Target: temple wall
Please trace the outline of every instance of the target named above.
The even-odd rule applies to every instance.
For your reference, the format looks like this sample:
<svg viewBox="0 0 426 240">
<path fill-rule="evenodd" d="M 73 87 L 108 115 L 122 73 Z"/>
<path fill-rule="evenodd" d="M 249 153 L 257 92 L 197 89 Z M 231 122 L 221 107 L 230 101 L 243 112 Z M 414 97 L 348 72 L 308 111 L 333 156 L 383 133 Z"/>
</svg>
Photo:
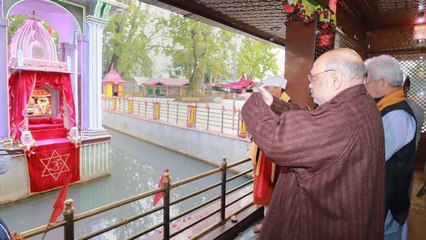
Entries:
<svg viewBox="0 0 426 240">
<path fill-rule="evenodd" d="M 30 196 L 29 189 L 29 179 L 26 159 L 24 155 L 14 155 L 11 164 L 9 171 L 2 175 L 0 175 L 0 205 L 23 199 Z M 80 153 L 80 182 L 86 182 L 98 178 L 110 175 L 110 168 L 109 149 L 110 141 L 103 141 L 101 142 L 96 142 L 82 145 Z"/>
<path fill-rule="evenodd" d="M 220 166 L 222 157 L 226 156 L 229 164 L 248 158 L 246 153 L 250 143 L 247 139 L 243 139 L 236 136 L 226 135 L 210 131 L 203 131 L 183 126 L 172 125 L 164 122 L 145 119 L 137 116 L 108 111 L 103 111 L 103 121 L 104 127 L 109 128 L 160 146 L 198 159 L 214 165 Z M 236 171 L 247 170 L 246 166 L 243 165 L 235 168 Z"/>
</svg>

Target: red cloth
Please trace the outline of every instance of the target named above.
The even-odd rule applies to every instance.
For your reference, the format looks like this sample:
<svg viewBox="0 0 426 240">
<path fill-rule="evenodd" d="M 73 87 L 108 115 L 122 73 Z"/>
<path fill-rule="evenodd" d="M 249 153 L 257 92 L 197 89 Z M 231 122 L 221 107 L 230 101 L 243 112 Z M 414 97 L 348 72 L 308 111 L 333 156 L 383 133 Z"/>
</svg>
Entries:
<svg viewBox="0 0 426 240">
<path fill-rule="evenodd" d="M 273 182 L 271 181 L 272 169 L 272 163 L 266 158 L 264 154 L 260 154 L 258 161 L 254 164 L 253 168 L 255 172 L 258 167 L 259 169 L 259 175 L 255 174 L 254 178 L 253 201 L 256 204 L 264 206 L 268 206 L 272 198 L 273 191 L 279 175 L 280 167 L 276 166 L 274 178 Z"/>
<path fill-rule="evenodd" d="M 162 198 L 164 194 L 164 192 L 162 191 L 160 192 L 155 194 L 154 197 L 153 206 L 155 206 Z M 161 188 L 163 187 L 164 179 L 164 173 L 168 173 L 169 171 L 168 167 L 167 170 L 166 168 L 160 178 L 157 188 Z"/>
<path fill-rule="evenodd" d="M 72 178 L 72 174 L 69 174 L 67 178 L 65 180 L 61 190 L 53 206 L 53 210 L 54 209 L 52 213 L 51 218 L 49 221 L 49 223 L 55 223 L 59 215 L 61 215 L 64 209 L 64 203 L 66 199 L 68 187 Z"/>
<path fill-rule="evenodd" d="M 30 191 L 31 193 L 44 191 L 61 186 L 69 175 L 72 174 L 71 183 L 80 180 L 79 166 L 80 158 L 80 148 L 75 146 L 69 142 L 61 142 L 38 146 L 33 149 L 34 154 L 28 154 L 27 159 L 30 181 Z"/>
<path fill-rule="evenodd" d="M 25 71 L 17 71 L 12 74 L 9 79 L 9 87 L 10 95 L 9 99 L 11 104 L 9 111 L 10 115 L 10 124 L 11 134 L 15 139 L 19 139 L 24 128 L 24 121 L 26 114 L 26 107 L 34 89 L 37 87 L 41 87 L 47 84 L 51 87 L 57 90 L 60 90 L 60 110 L 65 111 L 62 106 L 66 105 L 66 111 L 68 114 L 69 123 L 70 127 L 75 126 L 75 109 L 71 81 L 69 73 L 42 72 L 30 71 Z"/>
</svg>

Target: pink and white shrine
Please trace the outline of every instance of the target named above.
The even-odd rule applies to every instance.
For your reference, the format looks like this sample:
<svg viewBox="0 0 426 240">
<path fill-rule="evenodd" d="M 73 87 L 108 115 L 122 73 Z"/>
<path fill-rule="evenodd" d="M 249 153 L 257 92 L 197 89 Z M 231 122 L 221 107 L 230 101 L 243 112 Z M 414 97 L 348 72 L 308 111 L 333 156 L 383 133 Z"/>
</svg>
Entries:
<svg viewBox="0 0 426 240">
<path fill-rule="evenodd" d="M 102 84 L 102 31 L 114 10 L 127 7 L 112 0 L 85 0 L 79 1 L 57 0 L 0 0 L 0 140 L 13 140 L 12 146 L 0 146 L 2 148 L 14 152 L 11 170 L 0 177 L 3 184 L 0 188 L 0 204 L 25 197 L 32 193 L 45 191 L 62 185 L 67 176 L 72 175 L 72 182 L 88 180 L 109 174 L 108 161 L 108 145 L 111 139 L 102 126 L 101 104 Z M 10 16 L 27 15 L 28 17 L 16 31 L 13 36 L 8 36 L 8 23 Z M 51 32 L 56 32 L 58 40 L 55 45 Z M 16 152 L 20 149 L 24 149 L 24 155 Z M 44 24 L 48 24 L 52 28 L 47 30 Z"/>
</svg>

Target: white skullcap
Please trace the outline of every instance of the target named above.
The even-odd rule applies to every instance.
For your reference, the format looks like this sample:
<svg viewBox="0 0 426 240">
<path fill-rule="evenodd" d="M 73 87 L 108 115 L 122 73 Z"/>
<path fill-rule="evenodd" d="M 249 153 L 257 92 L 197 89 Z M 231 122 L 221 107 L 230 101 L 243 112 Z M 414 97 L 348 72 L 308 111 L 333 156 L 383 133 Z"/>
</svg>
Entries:
<svg viewBox="0 0 426 240">
<path fill-rule="evenodd" d="M 266 87 L 266 86 L 281 87 L 279 88 L 285 89 L 287 84 L 287 80 L 280 76 L 271 76 L 266 78 L 262 81 L 262 85 Z"/>
</svg>

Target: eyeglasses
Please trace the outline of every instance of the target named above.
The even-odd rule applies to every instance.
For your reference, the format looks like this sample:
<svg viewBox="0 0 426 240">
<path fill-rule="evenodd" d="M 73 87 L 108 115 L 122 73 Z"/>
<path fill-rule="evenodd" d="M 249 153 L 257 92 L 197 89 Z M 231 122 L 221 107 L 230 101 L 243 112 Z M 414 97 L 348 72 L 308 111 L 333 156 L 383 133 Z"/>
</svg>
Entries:
<svg viewBox="0 0 426 240">
<path fill-rule="evenodd" d="M 315 76 L 320 75 L 320 74 L 332 71 L 336 71 L 332 69 L 327 69 L 329 70 L 326 70 L 322 72 L 320 72 L 316 74 L 312 75 L 313 74 L 308 74 L 308 78 L 310 82 L 313 82 Z"/>
</svg>

